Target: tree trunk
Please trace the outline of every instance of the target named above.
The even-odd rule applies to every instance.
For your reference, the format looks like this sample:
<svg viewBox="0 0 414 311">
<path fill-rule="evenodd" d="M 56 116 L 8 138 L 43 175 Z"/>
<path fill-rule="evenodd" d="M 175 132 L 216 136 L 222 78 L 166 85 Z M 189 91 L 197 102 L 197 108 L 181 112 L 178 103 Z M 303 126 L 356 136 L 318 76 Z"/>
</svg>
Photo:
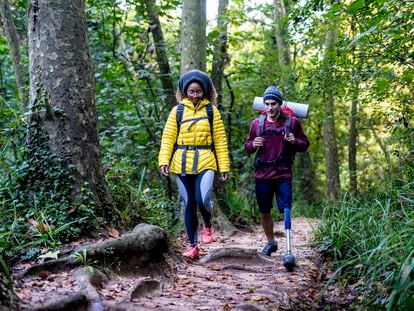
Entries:
<svg viewBox="0 0 414 311">
<path fill-rule="evenodd" d="M 274 22 L 276 26 L 275 35 L 277 45 L 278 57 L 280 72 L 284 73 L 293 72 L 295 67 L 290 56 L 290 51 L 288 25 L 287 17 L 288 17 L 291 4 L 291 0 L 274 0 L 275 14 L 275 18 Z M 295 172 L 296 178 L 299 182 L 299 187 L 297 197 L 301 200 L 311 203 L 318 201 L 316 190 L 316 177 L 315 168 L 311 161 L 311 158 L 308 152 L 298 155 L 297 164 L 295 168 Z M 283 84 L 283 88 L 294 94 L 296 80 L 293 80 L 294 74 L 285 74 L 281 76 L 281 83 Z"/>
<path fill-rule="evenodd" d="M 163 34 L 160 21 L 157 12 L 154 8 L 155 4 L 155 0 L 146 0 L 146 5 L 147 11 L 150 21 L 150 26 L 151 32 L 153 36 L 154 41 L 157 60 L 160 72 L 159 76 L 162 83 L 167 102 L 170 107 L 171 108 L 176 105 L 175 89 L 171 77 L 171 71 L 166 50 L 166 45 Z"/>
<path fill-rule="evenodd" d="M 42 151 L 40 148 L 49 149 L 51 162 L 57 159 L 63 159 L 71 178 L 68 182 L 70 187 L 69 198 L 72 202 L 81 200 L 86 189 L 88 197 L 106 214 L 111 203 L 103 173 L 98 135 L 97 115 L 95 101 L 95 83 L 87 32 L 87 28 L 83 0 L 31 0 L 29 8 L 29 55 L 30 77 L 30 126 L 37 129 L 38 136 L 29 130 L 27 143 L 35 152 L 33 156 Z M 38 137 L 41 137 L 43 145 L 39 145 Z"/>
<path fill-rule="evenodd" d="M 351 71 L 352 97 L 350 113 L 350 126 L 348 159 L 349 171 L 349 192 L 353 194 L 357 192 L 357 143 L 358 135 L 357 126 L 358 114 L 359 92 L 359 79 L 358 75 L 359 71 L 358 61 L 353 50 L 352 54 L 353 62 L 352 70 Z M 351 25 L 351 29 L 355 37 L 356 35 L 355 23 L 352 20 Z"/>
<path fill-rule="evenodd" d="M 353 92 L 351 105 L 350 118 L 350 122 L 349 155 L 349 169 L 350 179 L 349 190 L 352 194 L 357 192 L 357 138 L 358 134 L 357 130 L 357 126 L 359 94 L 359 82 L 354 80 L 358 78 L 353 78 Z M 353 69 L 354 77 L 356 73 L 355 73 Z"/>
<path fill-rule="evenodd" d="M 323 128 L 324 150 L 326 166 L 326 192 L 328 200 L 338 200 L 340 189 L 339 168 L 338 155 L 337 151 L 336 134 L 334 116 L 334 106 L 333 83 L 333 66 L 332 61 L 333 55 L 333 47 L 335 40 L 335 30 L 329 29 L 326 35 L 326 39 L 325 68 L 326 72 L 325 77 L 325 95 L 323 112 L 324 110 Z"/>
<path fill-rule="evenodd" d="M 7 38 L 8 45 L 10 50 L 10 53 L 15 75 L 18 92 L 20 99 L 23 104 L 23 108 L 27 109 L 27 95 L 25 81 L 25 77 L 23 65 L 21 58 L 19 47 L 19 40 L 18 36 L 13 19 L 13 17 L 10 9 L 10 5 L 8 0 L 0 0 L 0 10 L 3 24 L 4 32 Z"/>
<path fill-rule="evenodd" d="M 274 0 L 275 14 L 275 19 L 276 29 L 275 34 L 277 46 L 278 54 L 279 65 L 282 71 L 290 67 L 290 55 L 288 39 L 288 23 L 287 18 L 290 5 L 290 0 Z"/>
<path fill-rule="evenodd" d="M 211 77 L 216 89 L 218 97 L 217 100 L 219 107 L 221 106 L 223 94 L 222 93 L 222 83 L 224 71 L 225 66 L 227 58 L 227 25 L 228 21 L 226 16 L 229 0 L 219 0 L 218 13 L 217 22 L 217 26 L 219 30 L 219 35 L 215 43 L 215 48 L 213 54 L 213 59 L 212 72 Z M 229 128 L 232 124 L 228 124 Z"/>
<path fill-rule="evenodd" d="M 181 47 L 181 60 L 180 69 L 182 74 L 189 70 L 196 69 L 204 71 L 206 70 L 206 0 L 183 0 L 182 18 Z"/>
</svg>

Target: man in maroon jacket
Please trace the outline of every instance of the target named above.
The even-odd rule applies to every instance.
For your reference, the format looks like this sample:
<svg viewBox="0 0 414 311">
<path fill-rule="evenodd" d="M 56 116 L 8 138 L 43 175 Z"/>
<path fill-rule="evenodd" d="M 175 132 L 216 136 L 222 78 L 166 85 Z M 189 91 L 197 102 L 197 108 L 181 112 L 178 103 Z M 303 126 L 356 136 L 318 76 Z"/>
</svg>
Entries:
<svg viewBox="0 0 414 311">
<path fill-rule="evenodd" d="M 255 177 L 255 183 L 256 197 L 261 217 L 261 222 L 267 241 L 262 251 L 265 256 L 271 256 L 271 253 L 277 251 L 277 243 L 274 237 L 272 216 L 271 211 L 274 195 L 276 195 L 276 200 L 278 209 L 282 214 L 286 208 L 290 209 L 292 204 L 292 168 L 293 162 L 296 152 L 302 152 L 306 151 L 310 143 L 303 131 L 300 120 L 284 112 L 281 108 L 283 101 L 282 94 L 275 86 L 270 86 L 266 90 L 263 96 L 265 108 L 265 114 L 254 120 L 251 123 L 249 135 L 245 142 L 245 149 L 247 153 L 252 154 L 256 152 L 254 179 Z"/>
</svg>

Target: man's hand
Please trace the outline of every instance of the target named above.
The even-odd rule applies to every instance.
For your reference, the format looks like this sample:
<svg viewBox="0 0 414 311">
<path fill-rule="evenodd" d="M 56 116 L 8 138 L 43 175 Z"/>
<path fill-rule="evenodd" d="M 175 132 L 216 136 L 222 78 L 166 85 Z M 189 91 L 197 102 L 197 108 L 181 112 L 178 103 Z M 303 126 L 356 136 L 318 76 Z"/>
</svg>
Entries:
<svg viewBox="0 0 414 311">
<path fill-rule="evenodd" d="M 169 167 L 167 165 L 163 165 L 159 167 L 161 174 L 165 176 L 169 176 Z"/>
<path fill-rule="evenodd" d="M 293 134 L 294 133 L 288 133 L 290 134 L 286 136 L 285 139 L 287 141 L 292 144 L 295 144 L 296 143 L 296 139 Z"/>
<path fill-rule="evenodd" d="M 264 145 L 265 139 L 262 137 L 255 137 L 254 141 L 253 139 L 253 144 L 252 144 L 254 148 L 260 147 Z"/>
<path fill-rule="evenodd" d="M 228 177 L 228 173 L 226 172 L 222 172 L 224 173 L 220 173 L 220 178 L 224 183 L 226 181 Z"/>
</svg>

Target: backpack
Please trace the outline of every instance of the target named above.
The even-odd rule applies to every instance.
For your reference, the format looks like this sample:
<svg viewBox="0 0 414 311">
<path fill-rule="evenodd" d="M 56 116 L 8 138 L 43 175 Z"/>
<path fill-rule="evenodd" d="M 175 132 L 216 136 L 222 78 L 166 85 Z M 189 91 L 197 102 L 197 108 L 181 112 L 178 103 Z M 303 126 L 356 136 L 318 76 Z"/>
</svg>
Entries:
<svg viewBox="0 0 414 311">
<path fill-rule="evenodd" d="M 277 159 L 270 161 L 263 162 L 256 151 L 256 158 L 255 156 L 254 167 L 256 171 L 261 167 L 275 167 L 279 165 L 291 168 L 293 163 L 293 160 L 286 156 L 282 155 Z M 265 124 L 265 120 L 267 116 L 265 113 L 262 113 L 259 118 L 258 131 L 258 136 L 263 137 L 265 130 L 264 126 Z M 287 117 L 285 121 L 284 130 L 285 135 L 289 135 L 291 126 L 291 120 L 293 113 L 286 112 Z"/>
<path fill-rule="evenodd" d="M 267 117 L 266 114 L 261 114 L 259 118 L 259 122 L 258 127 L 259 129 L 258 136 L 263 137 L 265 129 L 264 130 L 264 125 L 266 117 Z M 285 122 L 284 129 L 285 135 L 289 135 L 291 126 L 291 116 L 290 114 L 286 114 L 287 116 L 287 118 Z"/>
<path fill-rule="evenodd" d="M 182 121 L 184 109 L 184 105 L 180 102 L 177 106 L 176 116 L 177 124 L 177 130 L 178 128 L 177 137 L 178 137 L 180 129 L 181 124 L 183 123 Z M 213 137 L 213 119 L 214 117 L 212 104 L 208 103 L 206 106 L 207 114 L 207 118 L 209 122 L 210 126 L 210 129 L 211 137 Z M 194 119 L 187 120 L 190 121 L 195 121 L 203 119 L 203 117 Z"/>
<path fill-rule="evenodd" d="M 213 144 L 206 146 L 184 146 L 175 144 L 175 149 L 183 149 L 182 167 L 182 171 L 181 175 L 183 176 L 187 175 L 185 173 L 186 151 L 189 150 L 195 150 L 195 159 L 193 165 L 192 171 L 194 174 L 197 168 L 198 160 L 198 149 L 211 149 L 214 153 L 214 148 Z M 178 139 L 180 128 L 183 123 L 192 121 L 195 122 L 207 118 L 205 117 L 194 118 L 188 120 L 182 121 L 184 110 L 184 106 L 181 102 L 177 106 L 176 116 L 177 124 L 177 139 Z M 206 106 L 207 116 L 208 122 L 209 120 L 211 138 L 213 142 L 213 120 L 214 116 L 212 104 L 208 103 Z"/>
</svg>

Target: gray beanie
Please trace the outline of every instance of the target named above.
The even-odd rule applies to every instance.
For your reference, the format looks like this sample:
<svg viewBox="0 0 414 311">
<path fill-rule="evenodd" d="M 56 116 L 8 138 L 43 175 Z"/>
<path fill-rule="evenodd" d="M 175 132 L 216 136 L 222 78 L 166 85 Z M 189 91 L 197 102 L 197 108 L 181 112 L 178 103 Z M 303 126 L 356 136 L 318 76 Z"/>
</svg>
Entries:
<svg viewBox="0 0 414 311">
<path fill-rule="evenodd" d="M 212 81 L 209 76 L 205 73 L 199 70 L 192 70 L 183 74 L 179 80 L 178 86 L 181 93 L 186 94 L 189 86 L 191 83 L 196 82 L 200 84 L 203 90 L 205 98 L 206 97 L 208 97 L 212 89 Z"/>
</svg>

